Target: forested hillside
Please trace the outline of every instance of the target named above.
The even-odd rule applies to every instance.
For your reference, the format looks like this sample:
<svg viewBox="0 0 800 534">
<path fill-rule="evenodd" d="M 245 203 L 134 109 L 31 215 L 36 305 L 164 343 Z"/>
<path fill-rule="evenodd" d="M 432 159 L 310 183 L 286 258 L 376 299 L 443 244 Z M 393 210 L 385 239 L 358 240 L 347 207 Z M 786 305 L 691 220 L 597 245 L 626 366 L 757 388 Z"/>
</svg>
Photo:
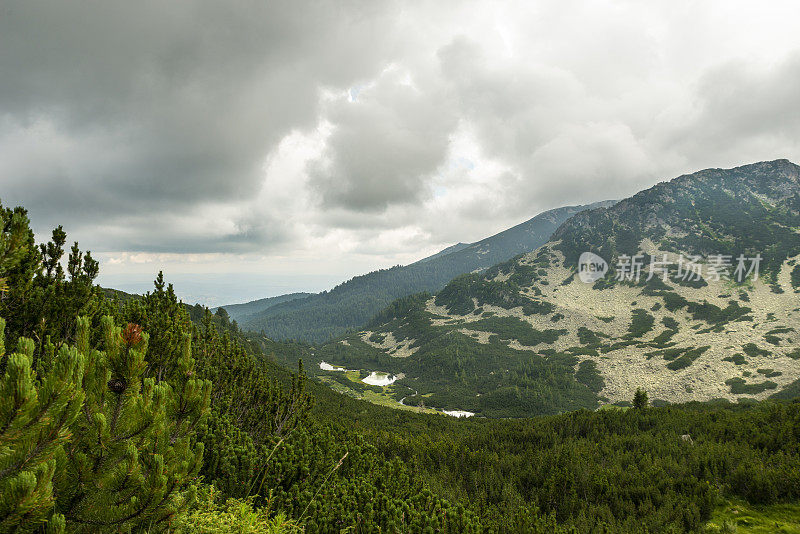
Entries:
<svg viewBox="0 0 800 534">
<path fill-rule="evenodd" d="M 626 404 L 639 386 L 648 390 L 656 403 L 719 399 L 766 398 L 785 389 L 796 392 L 800 367 L 800 270 L 800 168 L 784 159 L 727 170 L 707 170 L 663 183 L 610 207 L 583 212 L 568 220 L 543 248 L 482 272 L 458 277 L 434 296 L 423 294 L 399 300 L 377 316 L 365 330 L 326 344 L 315 353 L 313 361 L 360 371 L 363 376 L 315 367 L 312 372 L 341 390 L 378 401 L 465 411 L 495 417 L 549 414 L 612 403 Z M 587 284 L 578 275 L 578 258 L 589 251 L 609 263 L 609 273 Z M 397 375 L 392 385 L 365 386 L 362 380 L 370 370 Z"/>
<path fill-rule="evenodd" d="M 28 532 L 46 527 L 47 532 L 299 532 L 339 532 L 339 526 L 356 525 L 413 531 L 446 525 L 451 531 L 475 532 L 480 523 L 471 511 L 438 498 L 397 459 L 388 459 L 362 437 L 307 418 L 313 399 L 306 391 L 303 373 L 289 374 L 257 353 L 225 315 L 183 305 L 159 274 L 153 291 L 139 298 L 110 302 L 94 284 L 99 264 L 74 244 L 63 269 L 65 234 L 59 227 L 50 242 L 36 246 L 24 209 L 0 209 L 0 288 L 0 509 L 0 532 Z"/>
<path fill-rule="evenodd" d="M 585 206 L 571 206 L 547 211 L 521 224 L 478 242 L 442 255 L 436 255 L 407 266 L 398 266 L 358 276 L 326 292 L 269 306 L 261 311 L 247 315 L 229 312 L 245 330 L 260 332 L 273 339 L 295 339 L 313 342 L 321 342 L 355 328 L 361 327 L 374 315 L 397 298 L 423 291 L 438 291 L 449 281 L 458 275 L 486 268 L 524 252 L 533 250 L 544 244 L 558 227 L 571 216 L 583 210 L 608 205 L 608 201 Z M 253 307 L 258 301 L 241 306 Z"/>
<path fill-rule="evenodd" d="M 446 532 L 609 533 L 720 531 L 710 519 L 732 499 L 783 511 L 776 528 L 795 527 L 800 484 L 800 404 L 776 402 L 649 407 L 644 393 L 636 394 L 636 408 L 578 412 L 523 421 L 464 420 L 377 407 L 305 380 L 302 365 L 296 374 L 279 367 L 273 359 L 308 359 L 316 349 L 309 345 L 260 340 L 270 353 L 265 357 L 223 313 L 180 303 L 172 287 L 158 274 L 152 291 L 136 299 L 108 300 L 94 283 L 99 265 L 75 244 L 65 259 L 66 234 L 59 227 L 49 243 L 35 244 L 24 210 L 0 208 L 0 288 L 0 532 L 103 533 L 131 532 L 232 533 Z"/>
</svg>

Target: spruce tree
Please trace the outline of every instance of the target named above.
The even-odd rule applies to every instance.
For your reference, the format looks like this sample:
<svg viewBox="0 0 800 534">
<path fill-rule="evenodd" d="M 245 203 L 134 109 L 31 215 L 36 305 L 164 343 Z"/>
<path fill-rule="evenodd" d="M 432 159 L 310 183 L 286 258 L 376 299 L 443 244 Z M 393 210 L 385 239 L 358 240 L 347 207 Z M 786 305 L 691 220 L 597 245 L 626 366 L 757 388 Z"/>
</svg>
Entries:
<svg viewBox="0 0 800 534">
<path fill-rule="evenodd" d="M 195 430 L 209 410 L 211 383 L 194 378 L 194 361 L 191 355 L 191 338 L 185 334 L 180 352 L 174 358 L 177 367 L 172 380 L 157 383 L 153 377 L 143 377 L 147 365 L 148 335 L 137 325 L 129 324 L 123 329 L 115 325 L 111 316 L 100 319 L 104 342 L 103 351 L 89 348 L 90 322 L 84 317 L 78 319 L 77 350 L 87 358 L 83 385 L 86 397 L 83 410 L 73 426 L 74 438 L 67 452 L 66 470 L 57 487 L 57 507 L 75 532 L 127 532 L 143 529 L 153 532 L 166 528 L 171 518 L 193 499 L 191 485 L 202 463 L 203 445 L 195 441 Z"/>
<path fill-rule="evenodd" d="M 34 341 L 20 337 L 16 352 L 6 356 L 4 346 L 5 321 L 0 318 L 0 358 L 6 360 L 5 373 L 0 382 L 0 532 L 27 532 L 39 527 L 51 515 L 54 502 L 53 491 L 53 479 L 57 469 L 57 458 L 63 458 L 63 446 L 69 439 L 69 427 L 78 415 L 84 397 L 81 385 L 85 358 L 76 350 L 63 347 L 48 365 L 50 371 L 38 378 L 32 368 Z M 48 532 L 60 532 L 64 526 L 64 516 L 56 515 L 49 518 Z M 53 354 L 51 345 L 48 354 Z"/>
</svg>

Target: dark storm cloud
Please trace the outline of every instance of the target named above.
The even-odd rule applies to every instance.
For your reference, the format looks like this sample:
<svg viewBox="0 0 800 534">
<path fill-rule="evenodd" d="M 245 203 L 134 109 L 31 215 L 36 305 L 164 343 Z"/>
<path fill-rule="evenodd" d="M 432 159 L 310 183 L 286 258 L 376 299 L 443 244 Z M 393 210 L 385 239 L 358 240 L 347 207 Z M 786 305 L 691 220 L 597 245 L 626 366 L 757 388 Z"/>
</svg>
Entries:
<svg viewBox="0 0 800 534">
<path fill-rule="evenodd" d="M 41 222 L 112 222 L 119 215 L 183 212 L 202 202 L 233 202 L 251 197 L 261 187 L 263 159 L 290 130 L 312 127 L 318 119 L 318 99 L 321 88 L 348 84 L 350 80 L 371 75 L 384 57 L 380 46 L 362 47 L 362 42 L 375 40 L 376 27 L 392 10 L 374 10 L 367 4 L 315 3 L 313 9 L 290 2 L 24 2 L 3 3 L 0 19 L 0 138 L 6 147 L 16 145 L 16 150 L 4 150 L 2 199 L 26 204 Z M 247 230 L 238 235 L 250 237 L 256 245 L 271 232 Z M 159 234 L 142 238 L 158 247 Z M 188 238 L 179 249 L 191 249 L 195 244 Z"/>
</svg>

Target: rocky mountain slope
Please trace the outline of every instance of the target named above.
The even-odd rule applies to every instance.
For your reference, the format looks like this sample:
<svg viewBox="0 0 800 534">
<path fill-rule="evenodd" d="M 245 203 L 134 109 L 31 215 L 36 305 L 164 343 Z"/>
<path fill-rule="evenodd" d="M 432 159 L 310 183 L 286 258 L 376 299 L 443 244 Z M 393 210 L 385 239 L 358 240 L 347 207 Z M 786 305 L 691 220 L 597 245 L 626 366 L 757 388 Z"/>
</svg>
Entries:
<svg viewBox="0 0 800 534">
<path fill-rule="evenodd" d="M 318 342 L 324 341 L 352 329 L 361 327 L 372 317 L 395 299 L 423 291 L 438 291 L 449 281 L 458 275 L 484 269 L 520 254 L 540 247 L 565 220 L 583 210 L 612 204 L 609 201 L 585 206 L 571 206 L 550 210 L 514 227 L 470 245 L 455 245 L 437 254 L 412 264 L 380 270 L 356 277 L 326 292 L 272 305 L 257 311 L 251 306 L 248 314 L 234 314 L 229 307 L 225 307 L 244 329 L 264 334 L 273 339 L 295 339 Z"/>
<path fill-rule="evenodd" d="M 629 401 L 638 387 L 645 388 L 656 403 L 694 400 L 764 398 L 798 386 L 800 373 L 800 167 L 783 159 L 725 170 L 710 169 L 662 183 L 610 207 L 579 213 L 562 225 L 544 247 L 485 271 L 456 278 L 435 296 L 419 295 L 398 301 L 375 318 L 370 328 L 319 348 L 316 359 L 351 369 L 388 372 L 397 378 L 390 386 L 365 388 L 335 371 L 314 371 L 359 395 L 380 396 L 409 404 L 495 416 L 534 415 Z M 586 252 L 593 252 L 597 270 L 578 262 Z M 601 277 L 603 260 L 609 267 Z"/>
</svg>

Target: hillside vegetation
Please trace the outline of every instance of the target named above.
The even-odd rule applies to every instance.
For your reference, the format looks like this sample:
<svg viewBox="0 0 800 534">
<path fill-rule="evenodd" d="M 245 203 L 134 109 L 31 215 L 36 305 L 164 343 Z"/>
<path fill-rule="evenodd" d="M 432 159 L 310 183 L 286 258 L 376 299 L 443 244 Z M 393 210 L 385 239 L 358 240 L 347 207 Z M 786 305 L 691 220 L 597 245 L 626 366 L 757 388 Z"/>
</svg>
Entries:
<svg viewBox="0 0 800 534">
<path fill-rule="evenodd" d="M 648 407 L 645 394 L 637 394 L 637 408 L 587 411 L 523 420 L 456 419 L 377 407 L 306 381 L 302 364 L 292 373 L 273 361 L 313 357 L 314 346 L 247 339 L 224 312 L 180 304 L 171 285 L 159 274 L 150 293 L 123 301 L 106 299 L 95 282 L 99 264 L 76 244 L 65 254 L 66 234 L 58 227 L 49 242 L 36 245 L 24 209 L 0 209 L 0 489 L 0 532 L 97 533 L 141 532 L 216 533 L 500 533 L 574 533 L 719 532 L 718 518 L 732 516 L 731 502 L 782 525 L 797 524 L 791 515 L 800 493 L 800 403 L 777 402 Z M 386 321 L 427 300 L 408 298 L 380 316 Z M 642 316 L 633 331 L 643 330 L 650 321 Z"/>
<path fill-rule="evenodd" d="M 345 382 L 339 372 L 318 370 L 318 361 L 349 368 L 396 374 L 400 379 L 376 392 L 393 401 L 497 417 L 549 414 L 612 403 L 627 404 L 638 387 L 646 388 L 656 403 L 719 399 L 761 399 L 797 390 L 800 371 L 800 288 L 794 276 L 800 257 L 800 168 L 781 159 L 728 170 L 707 170 L 663 183 L 609 207 L 582 212 L 569 219 L 542 248 L 481 272 L 456 278 L 434 296 L 423 294 L 397 301 L 376 317 L 368 328 L 324 345 L 314 355 L 313 373 L 363 396 L 364 387 Z M 594 252 L 607 260 L 612 269 L 605 277 L 587 285 L 575 274 L 581 252 Z M 758 254 L 762 257 L 760 269 L 737 281 L 737 256 L 742 255 L 747 268 Z M 620 262 L 637 255 L 643 265 L 641 278 L 628 277 Z M 701 276 L 687 276 L 685 258 L 696 257 Z M 713 268 L 713 256 L 726 254 L 732 263 L 727 270 Z M 651 261 L 665 262 L 661 269 L 647 280 Z"/>
</svg>

